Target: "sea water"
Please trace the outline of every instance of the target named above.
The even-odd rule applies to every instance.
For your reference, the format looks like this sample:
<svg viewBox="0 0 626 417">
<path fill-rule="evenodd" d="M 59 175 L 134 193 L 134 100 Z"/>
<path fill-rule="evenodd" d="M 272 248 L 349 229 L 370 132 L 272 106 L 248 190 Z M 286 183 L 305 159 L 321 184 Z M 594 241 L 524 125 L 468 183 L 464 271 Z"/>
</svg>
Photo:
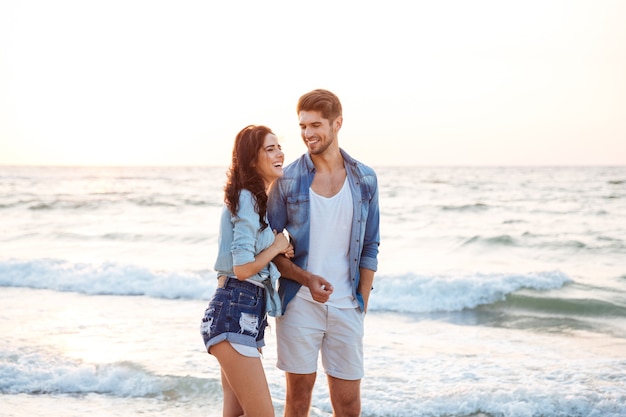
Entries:
<svg viewBox="0 0 626 417">
<path fill-rule="evenodd" d="M 377 167 L 381 212 L 381 240 L 379 265 L 366 319 L 365 350 L 366 375 L 362 382 L 363 416 L 626 416 L 626 167 Z M 199 330 L 200 318 L 215 287 L 214 261 L 217 249 L 217 228 L 223 197 L 225 167 L 113 168 L 0 167 L 0 416 L 220 416 L 221 392 L 218 362 L 205 352 Z M 277 415 L 282 415 L 285 395 L 284 373 L 276 369 L 274 321 L 270 320 L 263 360 Z M 313 397 L 313 416 L 332 415 L 324 373 L 320 366 Z"/>
</svg>

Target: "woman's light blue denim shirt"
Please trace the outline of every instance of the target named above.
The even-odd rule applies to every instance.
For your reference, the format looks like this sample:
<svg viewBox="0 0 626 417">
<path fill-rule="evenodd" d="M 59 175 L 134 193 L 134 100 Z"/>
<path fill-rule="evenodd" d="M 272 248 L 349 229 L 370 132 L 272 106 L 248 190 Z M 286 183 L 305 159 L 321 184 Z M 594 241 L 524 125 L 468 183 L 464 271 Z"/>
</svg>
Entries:
<svg viewBox="0 0 626 417">
<path fill-rule="evenodd" d="M 254 198 L 250 191 L 242 188 L 239 198 L 239 206 L 237 214 L 233 215 L 225 204 L 222 211 L 218 241 L 218 253 L 214 268 L 218 276 L 223 275 L 234 277 L 234 265 L 242 265 L 254 261 L 256 255 L 271 245 L 274 240 L 273 230 L 269 226 L 262 230 L 258 214 L 255 210 Z M 271 316 L 281 316 L 280 300 L 276 291 L 277 282 L 280 275 L 275 265 L 271 262 L 258 273 L 247 279 L 263 283 L 266 289 L 267 299 L 267 313 Z"/>
<path fill-rule="evenodd" d="M 360 278 L 360 267 L 376 271 L 378 251 L 380 240 L 379 224 L 380 220 L 377 178 L 374 170 L 349 156 L 345 151 L 341 150 L 353 201 L 353 215 L 349 253 L 351 261 L 350 270 L 353 295 L 357 300 L 361 309 L 365 309 L 363 299 L 358 290 Z M 309 190 L 315 174 L 315 168 L 309 154 L 306 153 L 285 168 L 283 176 L 275 181 L 269 193 L 268 216 L 271 228 L 280 231 L 286 229 L 291 237 L 295 252 L 293 262 L 303 269 L 307 269 L 310 231 L 310 209 Z M 279 292 L 281 297 L 283 312 L 289 302 L 299 290 L 300 284 L 283 276 L 280 280 Z"/>
</svg>

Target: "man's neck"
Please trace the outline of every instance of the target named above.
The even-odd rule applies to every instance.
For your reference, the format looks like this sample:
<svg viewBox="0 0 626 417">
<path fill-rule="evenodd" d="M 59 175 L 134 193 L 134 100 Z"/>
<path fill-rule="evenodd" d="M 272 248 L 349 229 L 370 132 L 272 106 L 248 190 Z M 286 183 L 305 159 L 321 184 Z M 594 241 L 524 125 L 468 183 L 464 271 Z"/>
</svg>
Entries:
<svg viewBox="0 0 626 417">
<path fill-rule="evenodd" d="M 344 169 L 344 164 L 343 157 L 341 153 L 338 148 L 333 149 L 329 149 L 322 154 L 314 155 L 310 155 L 317 172 L 324 173 L 331 173 L 335 171 Z"/>
</svg>

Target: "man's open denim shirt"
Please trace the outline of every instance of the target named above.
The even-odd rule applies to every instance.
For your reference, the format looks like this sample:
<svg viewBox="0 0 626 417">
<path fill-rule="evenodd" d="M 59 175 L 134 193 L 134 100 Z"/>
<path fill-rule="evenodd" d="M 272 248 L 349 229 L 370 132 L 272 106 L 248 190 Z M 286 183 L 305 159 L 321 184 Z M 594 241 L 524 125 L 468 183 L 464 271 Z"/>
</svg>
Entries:
<svg viewBox="0 0 626 417">
<path fill-rule="evenodd" d="M 379 225 L 380 221 L 377 178 L 374 170 L 350 157 L 345 151 L 341 150 L 352 195 L 353 205 L 353 215 L 349 253 L 351 261 L 350 267 L 353 295 L 357 300 L 361 309 L 364 309 L 363 297 L 357 291 L 360 278 L 359 268 L 364 268 L 377 271 L 377 258 L 380 239 Z M 275 181 L 269 193 L 268 210 L 268 217 L 271 228 L 280 232 L 285 228 L 289 233 L 295 250 L 294 263 L 303 269 L 307 268 L 310 230 L 310 211 L 309 190 L 315 174 L 315 168 L 309 154 L 306 153 L 285 168 L 283 176 Z M 279 288 L 282 303 L 283 313 L 288 303 L 298 291 L 301 284 L 281 276 Z"/>
</svg>

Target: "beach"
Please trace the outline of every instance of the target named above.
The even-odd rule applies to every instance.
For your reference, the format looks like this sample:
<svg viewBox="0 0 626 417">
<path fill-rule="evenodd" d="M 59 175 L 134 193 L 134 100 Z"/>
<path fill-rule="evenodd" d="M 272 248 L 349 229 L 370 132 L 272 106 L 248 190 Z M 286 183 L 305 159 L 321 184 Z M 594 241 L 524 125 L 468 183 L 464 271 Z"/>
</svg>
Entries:
<svg viewBox="0 0 626 417">
<path fill-rule="evenodd" d="M 363 417 L 626 416 L 626 167 L 375 167 L 378 174 L 381 211 L 381 240 L 379 264 L 365 324 L 365 377 L 362 382 Z M 0 399 L 3 416 L 221 416 L 221 393 L 218 362 L 204 351 L 199 331 L 200 319 L 216 285 L 214 267 L 225 167 L 81 168 L 0 166 L 0 347 Z M 262 357 L 277 415 L 282 415 L 285 390 L 283 373 L 276 368 L 274 324 L 271 318 Z M 321 365 L 313 397 L 312 416 L 330 416 L 332 412 Z"/>
</svg>

